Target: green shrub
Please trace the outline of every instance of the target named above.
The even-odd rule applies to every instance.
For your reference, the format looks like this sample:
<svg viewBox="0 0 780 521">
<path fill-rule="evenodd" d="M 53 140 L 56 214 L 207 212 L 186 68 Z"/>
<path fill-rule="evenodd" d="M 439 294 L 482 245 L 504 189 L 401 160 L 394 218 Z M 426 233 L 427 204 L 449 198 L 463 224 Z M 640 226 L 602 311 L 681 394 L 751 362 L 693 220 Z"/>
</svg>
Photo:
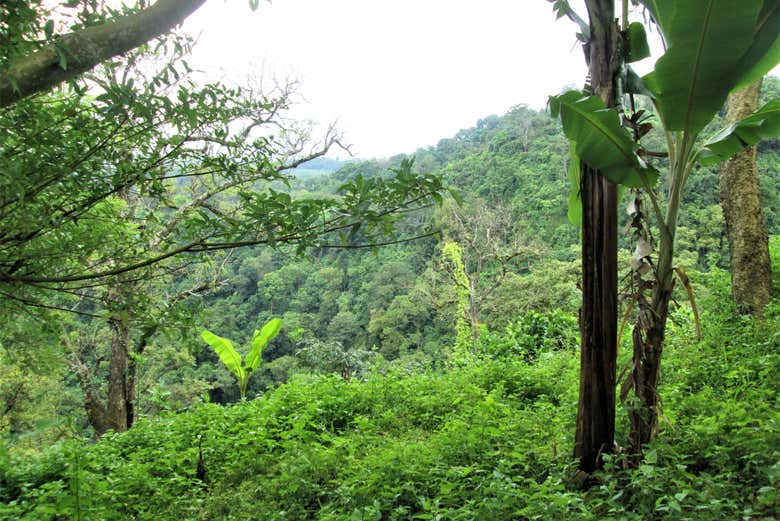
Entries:
<svg viewBox="0 0 780 521">
<path fill-rule="evenodd" d="M 509 324 L 503 332 L 484 335 L 480 340 L 480 353 L 493 358 L 518 357 L 529 363 L 536 360 L 540 353 L 576 348 L 578 339 L 577 321 L 575 317 L 559 309 L 544 314 L 533 310 L 528 311 L 515 321 Z"/>
<path fill-rule="evenodd" d="M 695 342 L 694 325 L 685 307 L 676 310 L 666 349 L 661 389 L 664 402 L 662 429 L 638 469 L 626 470 L 623 454 L 611 455 L 594 488 L 586 493 L 570 489 L 573 466 L 571 452 L 578 392 L 578 354 L 568 348 L 567 335 L 576 324 L 569 316 L 536 316 L 513 328 L 542 339 L 530 362 L 508 353 L 481 357 L 470 366 L 411 374 L 407 368 L 390 366 L 367 373 L 364 381 L 346 381 L 338 375 L 298 375 L 258 399 L 230 406 L 200 404 L 183 413 L 140 422 L 126 433 L 107 435 L 95 444 L 65 443 L 50 448 L 39 458 L 20 458 L 0 451 L 0 519 L 39 520 L 91 519 L 112 520 L 436 520 L 694 520 L 773 519 L 780 505 L 780 419 L 777 375 L 780 371 L 780 301 L 771 303 L 762 322 L 732 316 L 722 297 L 724 273 L 712 273 L 707 280 L 709 291 L 701 293 L 704 338 Z"/>
</svg>

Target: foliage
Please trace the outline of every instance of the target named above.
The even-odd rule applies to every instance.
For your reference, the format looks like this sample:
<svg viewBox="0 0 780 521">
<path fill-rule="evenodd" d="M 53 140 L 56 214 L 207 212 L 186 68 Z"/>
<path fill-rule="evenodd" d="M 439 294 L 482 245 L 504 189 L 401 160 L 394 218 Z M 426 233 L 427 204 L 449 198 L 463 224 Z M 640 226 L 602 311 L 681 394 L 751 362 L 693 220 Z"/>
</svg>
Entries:
<svg viewBox="0 0 780 521">
<path fill-rule="evenodd" d="M 237 379 L 240 388 L 241 400 L 245 399 L 248 380 L 252 373 L 256 371 L 262 358 L 262 353 L 267 344 L 279 334 L 282 324 L 282 319 L 276 318 L 266 323 L 261 329 L 254 331 L 249 351 L 243 361 L 241 355 L 234 349 L 230 340 L 218 336 L 207 330 L 202 331 L 201 336 L 215 351 L 224 365 Z"/>
<path fill-rule="evenodd" d="M 346 380 L 353 378 L 362 378 L 369 368 L 372 358 L 377 359 L 376 353 L 362 349 L 345 349 L 342 344 L 335 342 L 324 342 L 314 339 L 308 339 L 301 342 L 301 346 L 296 353 L 296 357 L 307 367 L 317 373 L 333 373 L 341 375 Z"/>
<path fill-rule="evenodd" d="M 770 519 L 778 509 L 778 392 L 780 304 L 772 302 L 763 321 L 736 317 L 730 305 L 722 220 L 709 161 L 776 132 L 778 79 L 766 80 L 762 112 L 683 154 L 689 191 L 657 196 L 658 205 L 685 203 L 676 231 L 677 257 L 695 283 L 705 334 L 697 344 L 690 309 L 672 302 L 660 392 L 664 397 L 659 437 L 650 444 L 640 467 L 627 471 L 624 451 L 611 456 L 588 495 L 570 490 L 570 451 L 577 397 L 577 232 L 566 224 L 566 190 L 576 183 L 580 157 L 632 185 L 652 185 L 657 172 L 645 164 L 647 150 L 660 150 L 666 137 L 656 129 L 635 138 L 650 120 L 683 125 L 692 136 L 715 133 L 724 78 L 763 70 L 759 50 L 778 48 L 772 25 L 780 11 L 765 1 L 757 14 L 769 22 L 752 33 L 755 46 L 726 48 L 759 3 L 751 0 L 726 13 L 716 0 L 713 22 L 725 32 L 706 34 L 691 7 L 667 17 L 672 1 L 643 2 L 668 38 L 669 50 L 654 73 L 641 79 L 626 68 L 620 81 L 626 94 L 660 99 L 683 84 L 688 94 L 663 100 L 655 113 L 638 98 L 628 131 L 623 119 L 583 93 L 565 93 L 550 102 L 562 123 L 521 105 L 407 157 L 341 163 L 317 157 L 340 138 L 332 132 L 307 148 L 307 132 L 284 118 L 293 84 L 265 93 L 252 86 L 197 83 L 184 59 L 191 42 L 175 34 L 113 60 L 58 92 L 26 99 L 0 112 L 0 245 L 0 314 L 7 324 L 0 333 L 0 519 L 638 519 Z M 56 40 L 59 29 L 99 25 L 117 13 L 103 3 L 82 2 L 62 21 L 42 2 L 4 2 L 0 8 L 0 67 Z M 132 324 L 127 334 L 138 425 L 86 444 L 78 435 L 88 434 L 79 384 L 104 392 L 116 324 Z M 758 144 L 764 199 L 773 233 L 778 231 L 778 142 L 769 138 Z M 641 23 L 627 26 L 623 51 L 629 63 L 649 52 Z M 206 332 L 207 345 L 192 338 L 191 330 L 204 324 L 251 346 L 244 360 L 228 340 Z M 690 59 L 696 37 L 706 44 L 700 62 L 713 70 L 677 69 Z M 586 42 L 588 28 L 564 0 L 551 0 L 558 14 L 575 19 Z M 83 316 L 65 318 L 50 307 L 75 310 Z M 773 261 L 780 263 L 779 237 L 772 237 Z M 659 187 L 673 186 L 678 178 L 662 173 Z M 233 406 L 237 393 L 263 395 Z M 449 188 L 454 200 L 431 210 Z M 593 131 L 612 137 L 606 144 L 593 139 Z M 214 250 L 244 247 L 219 257 Z"/>
<path fill-rule="evenodd" d="M 520 359 L 530 363 L 534 361 L 543 353 L 548 353 L 561 350 L 576 350 L 578 339 L 578 329 L 576 317 L 557 309 L 547 313 L 542 313 L 531 310 L 525 313 L 518 319 L 507 326 L 503 332 L 490 334 L 480 344 L 479 352 L 485 356 L 501 358 L 506 357 Z"/>
<path fill-rule="evenodd" d="M 705 312 L 703 342 L 694 345 L 690 314 L 681 307 L 670 330 L 662 388 L 665 418 L 661 434 L 649 447 L 642 465 L 634 470 L 623 470 L 623 455 L 612 456 L 589 493 L 571 491 L 567 485 L 571 472 L 569 450 L 577 393 L 577 355 L 568 349 L 545 352 L 530 364 L 515 357 L 483 358 L 471 366 L 418 374 L 392 369 L 371 373 L 362 382 L 333 376 L 298 376 L 257 400 L 226 407 L 206 403 L 184 413 L 143 422 L 126 433 L 107 437 L 93 445 L 59 444 L 39 458 L 0 457 L 0 517 L 19 520 L 68 518 L 132 519 L 448 519 L 699 520 L 773 517 L 777 504 L 778 458 L 777 378 L 780 360 L 775 347 L 780 336 L 780 305 L 773 301 L 763 322 L 730 314 L 728 273 L 717 271 L 694 276 Z M 520 328 L 543 323 L 572 330 L 572 317 L 557 312 L 548 317 L 536 316 Z M 199 454 L 206 472 L 198 478 Z"/>
<path fill-rule="evenodd" d="M 736 153 L 743 147 L 780 133 L 776 100 L 701 145 L 699 138 L 725 102 L 730 91 L 743 87 L 746 77 L 761 77 L 780 61 L 775 44 L 780 38 L 768 25 L 780 23 L 780 11 L 775 2 L 760 0 L 744 2 L 734 9 L 728 4 L 710 0 L 687 2 L 684 9 L 671 0 L 642 1 L 664 38 L 665 52 L 657 61 L 654 70 L 639 80 L 628 65 L 622 65 L 620 77 L 615 79 L 619 92 L 624 89 L 629 100 L 620 100 L 631 112 L 625 115 L 623 107 L 608 109 L 600 98 L 573 91 L 549 98 L 552 116 L 560 118 L 571 149 L 578 158 L 616 184 L 643 188 L 649 199 L 660 237 L 657 261 L 652 260 L 654 237 L 649 216 L 644 210 L 641 198 L 632 197 L 627 210 L 632 220 L 630 228 L 637 245 L 632 263 L 631 298 L 638 308 L 634 336 L 634 363 L 623 389 L 633 389 L 635 398 L 630 416 L 632 431 L 632 450 L 639 455 L 657 429 L 659 404 L 658 380 L 669 306 L 675 281 L 674 249 L 682 197 L 687 181 L 697 164 L 713 164 Z M 646 122 L 645 109 L 636 109 L 635 96 L 646 95 L 652 103 L 666 138 L 666 153 L 661 155 L 668 159 L 669 177 L 665 198 L 654 191 L 656 168 L 646 166 L 642 156 L 647 154 L 641 140 L 653 127 Z M 643 55 L 647 47 L 640 34 L 620 36 L 622 46 L 639 45 Z M 610 288 L 596 288 L 596 294 L 606 294 Z M 628 29 L 626 11 L 623 26 Z M 591 266 L 593 259 L 583 260 Z"/>
</svg>

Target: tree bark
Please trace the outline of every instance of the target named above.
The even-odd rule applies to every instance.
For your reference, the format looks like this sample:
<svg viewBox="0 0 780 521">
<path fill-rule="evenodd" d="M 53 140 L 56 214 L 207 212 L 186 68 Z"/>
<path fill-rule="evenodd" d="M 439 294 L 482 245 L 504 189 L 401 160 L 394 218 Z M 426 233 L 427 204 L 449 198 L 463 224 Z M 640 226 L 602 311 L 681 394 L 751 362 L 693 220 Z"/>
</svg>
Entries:
<svg viewBox="0 0 780 521">
<path fill-rule="evenodd" d="M 662 237 L 659 253 L 657 275 L 650 303 L 640 297 L 636 324 L 633 333 L 633 365 L 631 376 L 636 402 L 629 408 L 630 432 L 629 436 L 634 465 L 640 461 L 644 446 L 654 437 L 658 429 L 660 398 L 658 392 L 658 386 L 668 311 L 674 285 L 672 262 L 674 237 Z"/>
<path fill-rule="evenodd" d="M 720 198 L 728 234 L 733 298 L 739 312 L 760 315 L 771 297 L 771 268 L 768 244 L 768 229 L 762 206 L 758 171 L 756 163 L 756 146 L 743 149 L 738 155 L 724 163 L 720 177 Z M 758 109 L 761 84 L 760 80 L 746 88 L 729 96 L 724 124 L 731 125 Z"/>
<path fill-rule="evenodd" d="M 110 428 L 117 432 L 124 432 L 133 424 L 133 390 L 130 386 L 130 359 L 131 339 L 129 323 L 129 316 L 116 315 L 108 319 L 112 335 L 109 368 L 108 393 L 108 401 L 107 410 Z"/>
<path fill-rule="evenodd" d="M 581 356 L 579 398 L 574 454 L 579 460 L 579 469 L 588 476 L 601 466 L 601 454 L 612 452 L 614 444 L 617 335 L 617 186 L 583 163 L 581 170 L 581 195 L 583 207 L 582 240 L 582 286 L 583 298 L 580 318 Z M 588 0 L 587 5 L 590 22 L 591 38 L 587 46 L 591 84 L 594 90 L 610 107 L 616 104 L 614 79 L 619 66 L 618 42 L 618 28 L 615 21 L 613 0 Z"/>
<path fill-rule="evenodd" d="M 104 61 L 135 48 L 169 31 L 202 5 L 206 0 L 159 0 L 154 5 L 134 14 L 118 18 L 113 21 L 73 32 L 58 38 L 51 44 L 31 54 L 15 59 L 4 71 L 0 71 L 0 107 L 9 106 L 33 94 L 47 90 L 84 72 Z"/>
<path fill-rule="evenodd" d="M 75 372 L 84 396 L 84 404 L 89 424 L 93 427 L 97 436 L 102 435 L 111 428 L 106 407 L 91 382 L 89 368 L 79 359 L 75 357 L 70 363 Z"/>
</svg>

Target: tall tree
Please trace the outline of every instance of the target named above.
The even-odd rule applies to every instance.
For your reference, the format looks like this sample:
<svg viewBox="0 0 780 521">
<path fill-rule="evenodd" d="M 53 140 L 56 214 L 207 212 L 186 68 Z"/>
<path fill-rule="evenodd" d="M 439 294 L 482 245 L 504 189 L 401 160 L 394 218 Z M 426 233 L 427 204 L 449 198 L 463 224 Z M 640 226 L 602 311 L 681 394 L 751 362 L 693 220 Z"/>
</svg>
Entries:
<svg viewBox="0 0 780 521">
<path fill-rule="evenodd" d="M 614 444 L 616 364 L 617 352 L 617 222 L 617 185 L 590 165 L 583 163 L 581 167 L 580 188 L 582 203 L 582 288 L 583 296 L 580 320 L 581 342 L 580 384 L 574 453 L 580 460 L 580 469 L 589 474 L 600 466 L 600 455 L 612 452 Z M 595 94 L 610 108 L 617 104 L 615 78 L 621 63 L 618 46 L 619 31 L 615 17 L 614 0 L 588 0 L 586 4 L 589 18 L 590 37 L 586 49 L 591 86 Z"/>
<path fill-rule="evenodd" d="M 522 225 L 507 206 L 499 202 L 488 202 L 479 199 L 469 201 L 462 206 L 454 204 L 444 205 L 443 220 L 444 233 L 459 246 L 454 248 L 446 243 L 443 249 L 443 269 L 466 299 L 466 305 L 463 311 L 471 329 L 472 347 L 477 348 L 481 322 L 484 318 L 484 312 L 494 293 L 503 283 L 508 275 L 538 255 L 538 248 L 532 245 L 521 229 Z"/>
<path fill-rule="evenodd" d="M 762 206 L 758 171 L 756 161 L 756 147 L 751 145 L 723 164 L 720 177 L 720 198 L 728 234 L 733 297 L 738 311 L 759 315 L 771 297 L 771 267 L 768 245 L 768 229 Z M 731 94 L 728 99 L 724 124 L 730 125 L 743 119 L 759 108 L 760 80 L 742 90 Z"/>
<path fill-rule="evenodd" d="M 581 349 L 579 398 L 574 453 L 579 460 L 579 469 L 588 476 L 600 466 L 600 455 L 613 451 L 615 426 L 617 335 L 617 229 L 618 225 L 617 196 L 617 185 L 591 164 L 582 160 L 582 164 L 570 165 L 579 172 L 578 192 L 581 203 L 582 257 L 582 304 L 580 312 Z M 559 16 L 566 16 L 579 25 L 586 61 L 589 68 L 590 88 L 606 107 L 614 107 L 617 103 L 616 77 L 622 64 L 619 44 L 621 37 L 615 16 L 614 0 L 587 0 L 588 25 L 579 17 L 566 2 L 554 2 Z M 572 153 L 572 162 L 579 163 L 580 159 Z"/>
</svg>

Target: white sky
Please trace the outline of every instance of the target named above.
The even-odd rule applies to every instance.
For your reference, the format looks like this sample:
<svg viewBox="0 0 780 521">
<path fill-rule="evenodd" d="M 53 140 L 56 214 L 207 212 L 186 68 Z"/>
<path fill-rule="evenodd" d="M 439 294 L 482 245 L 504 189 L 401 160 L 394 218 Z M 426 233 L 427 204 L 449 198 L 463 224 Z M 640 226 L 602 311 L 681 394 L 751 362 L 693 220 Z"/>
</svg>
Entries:
<svg viewBox="0 0 780 521">
<path fill-rule="evenodd" d="M 535 108 L 543 107 L 549 94 L 558 93 L 564 85 L 582 85 L 586 72 L 582 52 L 575 39 L 575 26 L 565 18 L 556 22 L 550 3 L 543 0 L 274 0 L 272 4 L 262 1 L 257 11 L 250 11 L 247 0 L 211 0 L 185 22 L 184 30 L 201 36 L 190 63 L 197 68 L 223 71 L 224 77 L 238 81 L 248 75 L 286 77 L 300 80 L 299 93 L 305 98 L 295 115 L 327 123 L 336 119 L 356 157 L 385 157 L 399 153 L 410 153 L 419 147 L 432 145 L 491 114 L 502 114 L 515 105 L 524 103 Z"/>
</svg>

